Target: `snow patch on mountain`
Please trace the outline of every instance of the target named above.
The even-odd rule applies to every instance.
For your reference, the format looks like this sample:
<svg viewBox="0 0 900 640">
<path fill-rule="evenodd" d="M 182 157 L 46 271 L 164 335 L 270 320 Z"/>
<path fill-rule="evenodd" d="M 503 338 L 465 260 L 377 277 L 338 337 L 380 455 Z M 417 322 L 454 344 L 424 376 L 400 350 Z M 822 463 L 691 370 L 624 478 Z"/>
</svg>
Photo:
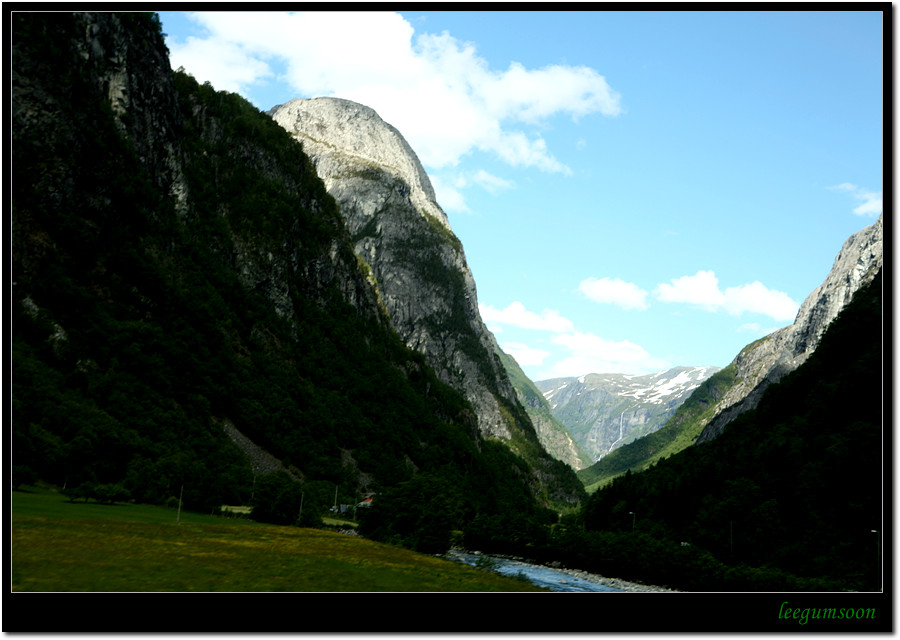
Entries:
<svg viewBox="0 0 900 640">
<path fill-rule="evenodd" d="M 577 377 L 562 378 L 540 381 L 535 384 L 550 404 L 553 414 L 569 431 L 576 442 L 595 458 L 601 457 L 613 449 L 659 429 L 696 387 L 720 368 L 705 366 L 701 367 L 679 367 L 650 374 L 588 374 Z"/>
</svg>

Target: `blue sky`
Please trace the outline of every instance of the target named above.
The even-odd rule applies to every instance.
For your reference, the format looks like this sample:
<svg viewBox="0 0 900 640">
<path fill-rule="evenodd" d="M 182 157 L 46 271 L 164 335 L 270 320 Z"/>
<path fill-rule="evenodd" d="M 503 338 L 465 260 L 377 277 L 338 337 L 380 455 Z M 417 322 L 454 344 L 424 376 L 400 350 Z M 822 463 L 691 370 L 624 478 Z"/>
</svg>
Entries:
<svg viewBox="0 0 900 640">
<path fill-rule="evenodd" d="M 367 104 L 402 132 L 426 168 L 475 278 L 482 315 L 502 346 L 533 380 L 605 372 L 648 373 L 679 365 L 725 367 L 745 345 L 792 321 L 800 303 L 823 281 L 844 241 L 881 214 L 883 181 L 883 14 L 859 11 L 707 12 L 455 12 L 400 13 L 160 13 L 173 65 L 220 89 L 239 93 L 263 111 L 294 98 L 336 96 Z"/>
</svg>

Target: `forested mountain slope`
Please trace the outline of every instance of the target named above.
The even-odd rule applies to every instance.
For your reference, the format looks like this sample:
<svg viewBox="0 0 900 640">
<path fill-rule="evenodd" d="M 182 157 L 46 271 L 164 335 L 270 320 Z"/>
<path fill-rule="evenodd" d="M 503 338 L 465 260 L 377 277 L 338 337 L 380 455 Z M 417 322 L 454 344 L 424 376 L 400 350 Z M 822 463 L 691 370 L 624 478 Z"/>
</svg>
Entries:
<svg viewBox="0 0 900 640">
<path fill-rule="evenodd" d="M 765 389 L 756 407 L 741 414 L 716 439 L 687 448 L 639 473 L 628 473 L 593 494 L 584 507 L 584 526 L 589 530 L 637 530 L 666 540 L 686 542 L 711 552 L 724 563 L 777 569 L 801 576 L 829 579 L 851 590 L 881 589 L 881 565 L 877 552 L 881 547 L 889 488 L 889 438 L 884 426 L 887 398 L 884 393 L 882 278 L 880 274 L 860 289 L 827 329 L 818 347 L 799 368 Z"/>
<path fill-rule="evenodd" d="M 587 487 L 596 488 L 629 469 L 636 470 L 645 468 L 660 458 L 673 454 L 693 444 L 715 439 L 729 423 L 742 413 L 755 407 L 767 388 L 803 363 L 817 348 L 822 335 L 859 288 L 869 283 L 883 266 L 883 215 L 876 222 L 854 234 L 845 241 L 823 283 L 808 295 L 801 306 L 793 323 L 744 347 L 729 365 L 696 390 L 660 431 L 624 446 L 590 467 L 580 471 L 579 476 Z"/>
<path fill-rule="evenodd" d="M 470 402 L 438 378 L 423 356 L 407 348 L 391 327 L 365 265 L 358 260 L 341 213 L 299 145 L 284 130 L 238 95 L 218 91 L 170 68 L 157 16 L 133 13 L 13 13 L 12 18 L 12 424 L 12 465 L 62 487 L 122 485 L 136 501 L 162 502 L 182 494 L 186 508 L 207 510 L 269 496 L 267 519 L 292 523 L 303 490 L 303 514 L 314 514 L 334 501 L 353 502 L 365 493 L 376 493 L 369 534 L 424 550 L 445 548 L 451 529 L 465 530 L 474 519 L 502 528 L 505 521 L 544 523 L 552 519 L 547 493 L 526 462 L 501 443 L 483 438 Z M 261 450 L 279 462 L 273 467 L 247 455 Z"/>
<path fill-rule="evenodd" d="M 575 470 L 582 469 L 590 464 L 592 458 L 574 439 L 566 427 L 555 417 L 549 404 L 534 383 L 527 377 L 513 357 L 503 351 L 495 342 L 495 351 L 503 364 L 520 401 L 530 417 L 540 440 L 546 450 L 557 459 L 563 461 Z"/>
<path fill-rule="evenodd" d="M 696 440 L 705 424 L 715 413 L 717 404 L 734 382 L 735 368 L 732 364 L 709 377 L 698 386 L 659 430 L 630 442 L 615 450 L 594 464 L 578 472 L 579 477 L 590 492 L 628 471 L 638 471 L 648 468 L 658 460 L 678 452 L 692 445 Z"/>
</svg>

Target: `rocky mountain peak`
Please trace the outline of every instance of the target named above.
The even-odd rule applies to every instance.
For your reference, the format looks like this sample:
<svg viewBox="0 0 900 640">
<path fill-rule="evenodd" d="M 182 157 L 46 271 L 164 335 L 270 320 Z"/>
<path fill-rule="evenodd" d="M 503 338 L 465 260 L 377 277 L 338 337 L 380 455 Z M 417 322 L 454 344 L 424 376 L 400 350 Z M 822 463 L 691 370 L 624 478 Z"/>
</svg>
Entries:
<svg viewBox="0 0 900 640">
<path fill-rule="evenodd" d="M 271 109 L 268 113 L 273 119 L 302 142 L 307 153 L 313 157 L 329 191 L 337 186 L 343 169 L 348 169 L 350 165 L 371 164 L 393 173 L 410 187 L 409 198 L 419 211 L 434 218 L 450 230 L 449 219 L 437 203 L 432 184 L 416 154 L 397 129 L 383 120 L 372 108 L 346 99 L 321 97 L 310 99 L 295 99 Z"/>
<path fill-rule="evenodd" d="M 795 356 L 808 355 L 817 345 L 825 330 L 861 286 L 871 281 L 883 264 L 883 214 L 876 222 L 849 237 L 838 254 L 831 270 L 823 283 L 812 292 L 801 305 L 794 323 L 788 329 L 789 337 L 787 341 L 791 353 Z"/>
<path fill-rule="evenodd" d="M 463 392 L 473 405 L 483 434 L 509 439 L 511 431 L 497 398 L 517 403 L 515 393 L 502 366 L 495 359 L 492 348 L 493 341 L 478 312 L 474 278 L 466 262 L 462 245 L 450 230 L 447 217 L 436 202 L 431 184 L 419 160 L 402 135 L 370 108 L 348 100 L 330 98 L 292 100 L 269 111 L 269 115 L 302 144 L 329 192 L 336 200 L 349 229 L 357 255 L 370 267 L 391 323 L 409 347 L 424 354 L 444 382 Z"/>
<path fill-rule="evenodd" d="M 395 128 L 387 123 L 371 108 L 341 98 L 294 99 L 267 112 L 273 120 L 299 140 L 344 218 L 357 256 L 371 269 L 373 280 L 390 322 L 408 347 L 421 353 L 440 378 L 467 398 L 476 416 L 480 437 L 501 439 L 535 467 L 530 481 L 535 492 L 546 492 L 553 500 L 574 504 L 583 489 L 571 469 L 548 454 L 495 349 L 496 343 L 479 315 L 476 286 L 461 243 L 452 232 L 446 215 L 437 203 L 432 185 L 414 151 Z"/>
</svg>

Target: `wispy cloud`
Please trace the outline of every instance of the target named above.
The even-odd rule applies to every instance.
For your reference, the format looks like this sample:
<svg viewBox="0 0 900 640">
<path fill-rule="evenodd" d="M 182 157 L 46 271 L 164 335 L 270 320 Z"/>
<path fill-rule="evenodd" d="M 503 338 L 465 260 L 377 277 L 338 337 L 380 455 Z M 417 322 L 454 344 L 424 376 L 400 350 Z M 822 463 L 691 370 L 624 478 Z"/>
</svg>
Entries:
<svg viewBox="0 0 900 640">
<path fill-rule="evenodd" d="M 445 176 L 439 175 L 431 175 L 429 177 L 435 192 L 435 196 L 442 209 L 448 212 L 467 213 L 472 213 L 466 202 L 465 197 L 460 189 L 466 186 L 465 180 L 447 180 Z"/>
<path fill-rule="evenodd" d="M 746 323 L 738 327 L 737 332 L 747 332 L 761 336 L 767 335 L 777 330 L 777 327 L 767 327 L 755 322 L 749 322 L 751 323 Z"/>
<path fill-rule="evenodd" d="M 299 97 L 336 96 L 367 104 L 403 133 L 427 168 L 436 169 L 455 166 L 463 156 L 477 150 L 490 152 L 512 166 L 536 168 L 545 172 L 570 173 L 570 168 L 555 158 L 537 129 L 549 118 L 563 115 L 576 119 L 597 113 L 612 117 L 622 113 L 619 95 L 596 70 L 583 66 L 553 65 L 529 69 L 515 62 L 505 69 L 492 69 L 473 44 L 461 41 L 447 33 L 418 33 L 400 14 L 384 12 L 247 12 L 204 12 L 191 14 L 192 19 L 209 32 L 202 37 L 189 37 L 183 42 L 167 40 L 173 67 L 182 66 L 198 80 L 211 82 L 217 89 L 242 93 L 255 83 L 276 78 L 289 84 Z"/>
<path fill-rule="evenodd" d="M 503 343 L 501 346 L 504 352 L 512 356 L 521 367 L 540 366 L 550 353 L 544 350 L 530 347 L 528 345 L 520 343 Z"/>
<path fill-rule="evenodd" d="M 515 188 L 515 183 L 492 174 L 482 169 L 472 172 L 443 171 L 436 173 L 432 172 L 429 177 L 434 188 L 437 200 L 440 205 L 445 211 L 452 212 L 471 213 L 464 194 L 466 190 L 474 185 L 479 186 L 493 195 Z"/>
<path fill-rule="evenodd" d="M 646 310 L 649 306 L 647 300 L 648 292 L 634 284 L 620 279 L 607 277 L 601 278 L 590 277 L 580 283 L 578 289 L 589 299 L 602 304 L 613 304 L 627 310 Z"/>
<path fill-rule="evenodd" d="M 552 342 L 566 349 L 570 355 L 559 360 L 540 374 L 542 378 L 562 377 L 592 373 L 648 373 L 666 369 L 672 366 L 667 361 L 652 357 L 642 346 L 627 340 L 619 341 L 607 339 L 588 332 L 573 332 L 552 337 Z"/>
<path fill-rule="evenodd" d="M 513 182 L 491 174 L 483 170 L 478 170 L 472 178 L 473 181 L 492 194 L 495 194 L 505 190 L 511 189 L 515 186 Z"/>
<path fill-rule="evenodd" d="M 489 305 L 479 304 L 481 317 L 493 332 L 501 333 L 504 326 L 543 331 L 553 334 L 546 349 L 532 346 L 522 342 L 503 342 L 500 346 L 505 352 L 513 356 L 522 367 L 541 367 L 549 359 L 554 360 L 547 368 L 537 373 L 535 380 L 593 373 L 647 373 L 665 369 L 671 366 L 668 362 L 652 356 L 642 346 L 627 340 L 611 340 L 589 332 L 578 331 L 570 320 L 560 315 L 558 311 L 546 309 L 539 313 L 529 311 L 521 302 L 515 301 L 503 309 L 497 309 Z"/>
<path fill-rule="evenodd" d="M 509 325 L 525 329 L 545 331 L 557 333 L 569 332 L 574 329 L 573 323 L 566 318 L 561 316 L 558 311 L 545 309 L 540 313 L 527 310 L 521 302 L 515 301 L 505 308 L 501 310 L 489 305 L 479 304 L 479 309 L 483 320 L 487 324 Z"/>
<path fill-rule="evenodd" d="M 834 186 L 828 187 L 828 189 L 847 193 L 855 199 L 863 203 L 853 209 L 853 213 L 857 215 L 876 218 L 883 213 L 883 199 L 882 192 L 874 192 L 857 186 L 851 183 L 842 183 Z"/>
<path fill-rule="evenodd" d="M 799 304 L 792 300 L 786 293 L 768 288 L 758 281 L 721 290 L 715 272 L 702 270 L 691 276 L 685 276 L 673 279 L 668 283 L 659 284 L 655 291 L 656 296 L 661 302 L 690 304 L 711 312 L 723 310 L 732 315 L 741 315 L 747 312 L 766 315 L 777 321 L 787 321 L 795 319 Z"/>
</svg>

